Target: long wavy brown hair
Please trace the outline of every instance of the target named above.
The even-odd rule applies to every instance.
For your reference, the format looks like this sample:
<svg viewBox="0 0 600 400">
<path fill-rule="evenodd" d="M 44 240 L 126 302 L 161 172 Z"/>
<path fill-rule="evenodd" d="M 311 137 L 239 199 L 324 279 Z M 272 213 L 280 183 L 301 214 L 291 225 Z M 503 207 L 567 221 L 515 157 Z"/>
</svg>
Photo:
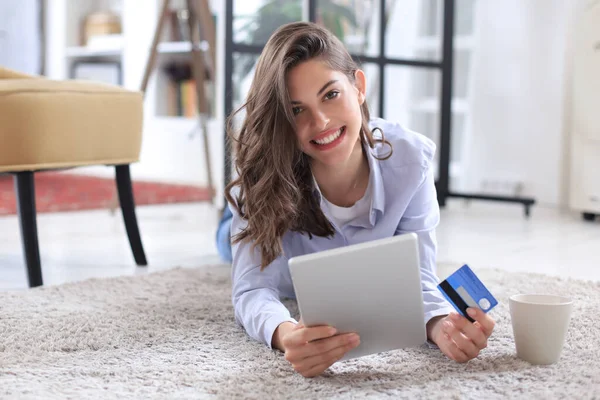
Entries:
<svg viewBox="0 0 600 400">
<path fill-rule="evenodd" d="M 286 76 L 289 70 L 301 63 L 316 58 L 323 61 L 333 70 L 343 72 L 351 82 L 355 82 L 355 72 L 359 67 L 349 54 L 343 44 L 330 32 L 317 24 L 305 22 L 297 22 L 281 26 L 269 39 L 258 61 L 254 78 L 245 103 L 228 118 L 228 134 L 235 156 L 235 166 L 238 177 L 226 187 L 225 194 L 227 199 L 247 223 L 246 228 L 233 238 L 234 242 L 249 240 L 261 250 L 261 271 L 283 253 L 282 238 L 286 232 L 293 231 L 312 236 L 330 237 L 334 235 L 334 228 L 322 211 L 315 193 L 309 157 L 301 151 L 295 133 L 294 117 L 286 84 Z M 366 143 L 372 150 L 377 142 L 386 143 L 390 148 L 390 152 L 382 160 L 391 156 L 391 144 L 381 134 L 381 138 L 375 138 L 368 125 L 370 115 L 367 103 L 361 105 L 362 121 L 360 139 L 364 150 Z M 246 114 L 239 131 L 233 129 L 233 118 L 245 108 Z M 234 200 L 231 191 L 239 185 L 239 191 Z"/>
</svg>

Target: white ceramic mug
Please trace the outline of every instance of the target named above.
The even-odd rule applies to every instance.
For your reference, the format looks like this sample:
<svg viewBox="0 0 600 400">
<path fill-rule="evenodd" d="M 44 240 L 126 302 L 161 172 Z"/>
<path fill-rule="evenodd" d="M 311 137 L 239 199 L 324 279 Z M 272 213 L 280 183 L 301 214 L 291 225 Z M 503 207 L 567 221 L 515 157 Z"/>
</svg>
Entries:
<svg viewBox="0 0 600 400">
<path fill-rule="evenodd" d="M 573 301 L 569 298 L 561 296 L 541 294 L 522 294 L 509 297 L 509 304 L 517 357 L 532 364 L 551 364 L 557 362 L 561 354 L 571 316 Z"/>
</svg>

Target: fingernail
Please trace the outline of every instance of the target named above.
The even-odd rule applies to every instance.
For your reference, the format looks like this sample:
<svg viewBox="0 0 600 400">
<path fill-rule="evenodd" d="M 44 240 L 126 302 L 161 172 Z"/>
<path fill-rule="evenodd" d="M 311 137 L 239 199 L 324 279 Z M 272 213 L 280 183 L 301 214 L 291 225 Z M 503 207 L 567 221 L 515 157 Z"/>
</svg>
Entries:
<svg viewBox="0 0 600 400">
<path fill-rule="evenodd" d="M 455 320 L 459 320 L 459 316 L 458 314 L 453 312 L 453 313 L 450 314 L 450 317 Z"/>
<path fill-rule="evenodd" d="M 329 333 L 331 336 L 336 334 L 337 332 L 336 328 L 330 328 L 329 331 Z"/>
<path fill-rule="evenodd" d="M 472 308 L 469 308 L 468 307 L 467 312 L 471 317 L 475 317 L 477 313 L 476 314 L 476 310 Z"/>
</svg>

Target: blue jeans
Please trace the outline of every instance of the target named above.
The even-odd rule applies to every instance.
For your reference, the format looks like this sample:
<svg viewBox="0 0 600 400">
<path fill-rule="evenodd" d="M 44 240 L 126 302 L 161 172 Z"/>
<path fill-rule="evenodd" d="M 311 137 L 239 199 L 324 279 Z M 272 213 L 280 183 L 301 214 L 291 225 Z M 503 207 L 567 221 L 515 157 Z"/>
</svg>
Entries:
<svg viewBox="0 0 600 400">
<path fill-rule="evenodd" d="M 219 223 L 216 236 L 216 243 L 218 252 L 220 256 L 224 261 L 228 262 L 232 262 L 231 239 L 230 237 L 231 225 L 233 215 L 228 205 L 226 205 L 223 215 Z"/>
</svg>

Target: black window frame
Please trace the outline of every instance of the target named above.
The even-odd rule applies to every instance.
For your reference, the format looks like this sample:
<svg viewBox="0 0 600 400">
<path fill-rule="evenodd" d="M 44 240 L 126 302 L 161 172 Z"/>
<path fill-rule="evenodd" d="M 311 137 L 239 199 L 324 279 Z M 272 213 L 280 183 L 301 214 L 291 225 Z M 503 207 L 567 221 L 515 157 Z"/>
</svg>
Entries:
<svg viewBox="0 0 600 400">
<path fill-rule="evenodd" d="M 442 56 L 440 61 L 434 61 L 414 59 L 395 58 L 386 56 L 386 0 L 374 0 L 379 2 L 379 56 L 360 55 L 352 54 L 353 58 L 361 63 L 376 64 L 379 70 L 378 115 L 384 117 L 385 100 L 386 65 L 399 65 L 414 68 L 423 68 L 441 71 L 440 116 L 440 143 L 438 144 L 439 162 L 436 186 L 439 207 L 444 207 L 449 197 L 463 198 L 473 200 L 486 200 L 522 203 L 525 208 L 525 215 L 530 216 L 530 207 L 536 202 L 532 198 L 497 196 L 452 192 L 449 187 L 449 176 L 451 141 L 452 113 L 451 108 L 453 89 L 455 0 L 443 0 Z M 224 105 L 225 115 L 229 116 L 233 111 L 233 66 L 235 53 L 241 54 L 260 55 L 264 47 L 263 45 L 254 45 L 234 42 L 233 19 L 234 0 L 225 0 L 225 88 Z M 228 184 L 232 178 L 231 151 L 230 144 L 225 133 L 224 138 L 224 186 Z M 317 8 L 317 0 L 302 0 L 308 11 L 308 21 L 316 22 Z"/>
</svg>

